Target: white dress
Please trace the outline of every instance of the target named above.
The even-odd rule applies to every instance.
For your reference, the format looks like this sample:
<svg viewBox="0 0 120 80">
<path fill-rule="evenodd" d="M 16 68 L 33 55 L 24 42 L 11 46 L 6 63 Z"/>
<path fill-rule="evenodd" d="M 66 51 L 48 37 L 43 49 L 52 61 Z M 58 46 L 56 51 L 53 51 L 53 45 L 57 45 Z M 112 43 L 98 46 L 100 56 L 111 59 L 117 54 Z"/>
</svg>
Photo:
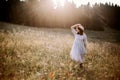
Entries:
<svg viewBox="0 0 120 80">
<path fill-rule="evenodd" d="M 84 61 L 84 57 L 86 53 L 86 48 L 85 47 L 87 43 L 87 38 L 85 33 L 82 35 L 77 34 L 76 30 L 72 27 L 73 28 L 71 28 L 74 35 L 75 39 L 73 43 L 73 44 L 70 54 L 71 59 L 77 62 L 83 63 Z"/>
</svg>

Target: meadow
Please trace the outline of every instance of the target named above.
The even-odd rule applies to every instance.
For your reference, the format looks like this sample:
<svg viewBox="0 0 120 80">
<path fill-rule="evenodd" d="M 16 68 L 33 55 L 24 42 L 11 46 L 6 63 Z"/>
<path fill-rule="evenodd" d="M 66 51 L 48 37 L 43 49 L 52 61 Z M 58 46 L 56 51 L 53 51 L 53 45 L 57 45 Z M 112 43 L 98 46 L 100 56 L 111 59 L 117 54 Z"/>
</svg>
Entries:
<svg viewBox="0 0 120 80">
<path fill-rule="evenodd" d="M 119 41 L 120 39 L 116 39 L 119 35 L 119 31 L 110 30 L 100 31 L 91 31 L 87 30 L 85 31 L 88 37 L 87 53 L 85 57 L 85 61 L 83 69 L 79 67 L 79 64 L 71 60 L 69 54 L 73 43 L 74 37 L 70 29 L 54 28 L 39 28 L 23 26 L 10 24 L 2 23 L 0 23 L 0 80 L 120 80 L 120 45 Z"/>
</svg>

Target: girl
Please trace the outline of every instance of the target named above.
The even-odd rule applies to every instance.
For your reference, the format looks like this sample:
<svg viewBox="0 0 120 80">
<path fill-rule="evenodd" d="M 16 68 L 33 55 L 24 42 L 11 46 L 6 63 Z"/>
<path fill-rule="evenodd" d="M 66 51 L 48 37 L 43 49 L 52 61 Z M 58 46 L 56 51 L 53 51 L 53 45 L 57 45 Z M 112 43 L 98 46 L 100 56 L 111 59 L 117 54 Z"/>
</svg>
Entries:
<svg viewBox="0 0 120 80">
<path fill-rule="evenodd" d="M 83 67 L 83 65 L 82 65 L 84 61 L 84 59 L 86 52 L 87 38 L 86 34 L 84 32 L 84 27 L 80 24 L 76 24 L 72 26 L 71 27 L 72 31 L 74 35 L 75 39 L 73 43 L 73 45 L 70 53 L 71 59 L 75 61 L 80 63 L 80 67 Z"/>
</svg>

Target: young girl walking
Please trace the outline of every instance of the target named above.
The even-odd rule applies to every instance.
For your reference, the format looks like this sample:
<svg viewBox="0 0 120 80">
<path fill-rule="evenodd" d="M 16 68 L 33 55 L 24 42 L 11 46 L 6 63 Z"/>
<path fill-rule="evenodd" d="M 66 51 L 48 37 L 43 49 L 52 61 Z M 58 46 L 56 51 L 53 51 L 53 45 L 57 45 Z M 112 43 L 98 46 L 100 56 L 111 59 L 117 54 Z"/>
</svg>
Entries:
<svg viewBox="0 0 120 80">
<path fill-rule="evenodd" d="M 87 37 L 85 33 L 84 32 L 84 27 L 80 24 L 76 24 L 72 26 L 71 27 L 72 33 L 73 33 L 75 38 L 73 44 L 70 54 L 71 59 L 75 61 L 80 63 L 80 67 L 83 67 L 84 59 L 86 52 L 87 41 Z"/>
</svg>

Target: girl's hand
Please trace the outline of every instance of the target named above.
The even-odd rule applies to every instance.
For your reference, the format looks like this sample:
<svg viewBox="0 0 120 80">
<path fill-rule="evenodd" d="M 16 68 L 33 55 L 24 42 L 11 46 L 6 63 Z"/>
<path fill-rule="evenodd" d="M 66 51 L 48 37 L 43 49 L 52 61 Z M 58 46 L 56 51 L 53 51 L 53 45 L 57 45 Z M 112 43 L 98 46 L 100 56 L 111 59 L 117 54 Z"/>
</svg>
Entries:
<svg viewBox="0 0 120 80">
<path fill-rule="evenodd" d="M 75 24 L 75 26 L 81 26 L 81 24 Z"/>
<path fill-rule="evenodd" d="M 80 26 L 82 25 L 80 24 L 76 24 L 72 26 L 71 25 L 71 29 L 73 29 L 77 30 L 79 25 Z"/>
</svg>

